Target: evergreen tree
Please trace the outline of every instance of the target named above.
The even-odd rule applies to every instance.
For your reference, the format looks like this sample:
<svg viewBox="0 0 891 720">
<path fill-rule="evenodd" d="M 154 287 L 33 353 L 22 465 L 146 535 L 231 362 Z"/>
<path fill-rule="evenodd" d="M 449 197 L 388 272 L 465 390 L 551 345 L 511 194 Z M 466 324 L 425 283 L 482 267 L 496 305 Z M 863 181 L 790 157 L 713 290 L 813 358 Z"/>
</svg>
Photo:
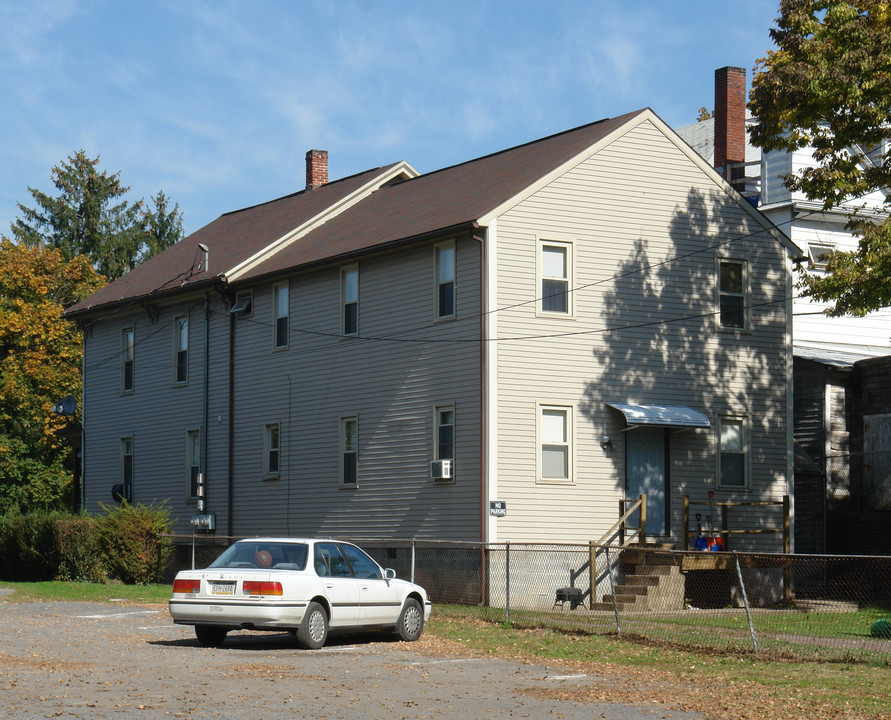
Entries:
<svg viewBox="0 0 891 720">
<path fill-rule="evenodd" d="M 82 149 L 52 169 L 51 177 L 58 194 L 54 196 L 33 188 L 27 188 L 35 203 L 33 208 L 19 203 L 20 216 L 11 226 L 14 240 L 29 247 L 41 247 L 60 250 L 62 259 L 68 261 L 79 255 L 87 256 L 98 272 L 113 280 L 180 239 L 182 235 L 182 221 L 178 206 L 168 211 L 169 200 L 161 190 L 153 199 L 155 207 L 147 208 L 142 200 L 132 203 L 123 198 L 131 188 L 121 185 L 120 173 L 110 174 L 99 168 L 99 157 L 90 159 Z"/>
</svg>

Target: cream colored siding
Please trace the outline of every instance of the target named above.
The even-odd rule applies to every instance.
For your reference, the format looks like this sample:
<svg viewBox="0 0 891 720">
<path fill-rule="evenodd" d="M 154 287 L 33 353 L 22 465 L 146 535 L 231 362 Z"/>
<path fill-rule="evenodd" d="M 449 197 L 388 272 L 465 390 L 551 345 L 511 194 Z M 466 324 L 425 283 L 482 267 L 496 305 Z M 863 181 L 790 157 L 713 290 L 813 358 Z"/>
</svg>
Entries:
<svg viewBox="0 0 891 720">
<path fill-rule="evenodd" d="M 499 218 L 498 306 L 508 308 L 499 314 L 499 499 L 508 502 L 508 514 L 498 524 L 499 540 L 594 541 L 618 518 L 618 499 L 624 495 L 624 419 L 603 404 L 608 401 L 687 405 L 708 415 L 714 427 L 720 412 L 749 415 L 752 431 L 752 484 L 746 491 L 733 493 L 733 499 L 756 500 L 781 497 L 786 487 L 784 249 L 741 207 L 648 121 L 553 181 Z M 679 539 L 681 498 L 684 491 L 704 500 L 706 489 L 714 487 L 716 444 L 714 429 L 670 433 L 672 533 Z M 537 403 L 574 406 L 574 485 L 537 484 L 535 425 Z M 533 270 L 539 241 L 572 239 L 574 262 L 574 316 L 570 319 L 535 316 L 536 279 Z M 716 256 L 746 259 L 751 276 L 750 332 L 717 332 Z M 605 434 L 615 439 L 614 449 L 602 450 L 599 439 Z"/>
</svg>

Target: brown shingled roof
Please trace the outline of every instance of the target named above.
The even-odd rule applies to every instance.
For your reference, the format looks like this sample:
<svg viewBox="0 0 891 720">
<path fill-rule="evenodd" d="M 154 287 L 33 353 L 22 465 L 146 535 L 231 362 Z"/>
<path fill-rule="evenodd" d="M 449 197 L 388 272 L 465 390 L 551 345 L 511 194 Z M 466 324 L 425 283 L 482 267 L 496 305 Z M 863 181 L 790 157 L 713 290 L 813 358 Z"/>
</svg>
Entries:
<svg viewBox="0 0 891 720">
<path fill-rule="evenodd" d="M 294 268 L 464 225 L 469 225 L 509 200 L 549 173 L 608 135 L 642 112 L 637 112 L 594 123 L 379 189 L 369 197 L 286 247 L 238 280 L 276 274 Z"/>
<path fill-rule="evenodd" d="M 269 258 L 238 275 L 237 282 L 268 276 L 462 226 L 469 226 L 645 111 L 640 111 L 597 122 L 395 184 L 382 187 L 317 228 L 283 246 Z M 224 215 L 66 311 L 73 316 L 103 306 L 210 283 L 227 272 L 386 171 L 391 165 L 266 203 Z M 203 243 L 210 249 L 210 272 L 188 275 L 190 267 L 198 260 L 198 243 Z"/>
<path fill-rule="evenodd" d="M 106 306 L 150 296 L 158 296 L 213 283 L 219 275 L 237 265 L 381 175 L 392 165 L 371 170 L 330 183 L 310 191 L 305 190 L 265 203 L 226 213 L 65 311 L 69 316 Z M 200 266 L 200 242 L 209 248 L 209 272 L 194 272 L 193 268 Z"/>
</svg>

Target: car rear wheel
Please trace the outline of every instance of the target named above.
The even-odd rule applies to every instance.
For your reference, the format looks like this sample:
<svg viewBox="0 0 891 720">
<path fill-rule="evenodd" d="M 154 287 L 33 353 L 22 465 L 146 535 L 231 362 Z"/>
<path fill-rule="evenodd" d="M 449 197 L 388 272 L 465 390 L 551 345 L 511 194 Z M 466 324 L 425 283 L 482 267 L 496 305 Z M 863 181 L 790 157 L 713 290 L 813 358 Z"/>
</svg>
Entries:
<svg viewBox="0 0 891 720">
<path fill-rule="evenodd" d="M 205 647 L 220 647 L 225 640 L 228 630 L 224 628 L 214 626 L 200 625 L 195 625 L 195 633 L 199 643 Z"/>
<path fill-rule="evenodd" d="M 403 641 L 415 641 L 419 639 L 423 631 L 424 619 L 424 615 L 420 603 L 413 598 L 408 598 L 405 603 L 399 617 L 396 630 Z"/>
<path fill-rule="evenodd" d="M 298 643 L 303 647 L 310 649 L 318 649 L 322 647 L 326 640 L 328 632 L 328 617 L 323 607 L 317 603 L 311 602 L 307 607 L 303 620 L 297 634 Z"/>
</svg>

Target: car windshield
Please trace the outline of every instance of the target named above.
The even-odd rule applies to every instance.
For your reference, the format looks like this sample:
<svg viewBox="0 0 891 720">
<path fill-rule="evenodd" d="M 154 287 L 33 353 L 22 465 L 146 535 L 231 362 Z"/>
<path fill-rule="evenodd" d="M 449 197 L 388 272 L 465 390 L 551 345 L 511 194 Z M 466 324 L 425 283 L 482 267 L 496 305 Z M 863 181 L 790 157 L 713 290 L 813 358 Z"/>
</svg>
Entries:
<svg viewBox="0 0 891 720">
<path fill-rule="evenodd" d="M 250 568 L 288 570 L 305 570 L 308 551 L 306 543 L 288 543 L 269 541 L 240 541 L 230 547 L 219 556 L 209 567 L 214 568 Z"/>
</svg>

